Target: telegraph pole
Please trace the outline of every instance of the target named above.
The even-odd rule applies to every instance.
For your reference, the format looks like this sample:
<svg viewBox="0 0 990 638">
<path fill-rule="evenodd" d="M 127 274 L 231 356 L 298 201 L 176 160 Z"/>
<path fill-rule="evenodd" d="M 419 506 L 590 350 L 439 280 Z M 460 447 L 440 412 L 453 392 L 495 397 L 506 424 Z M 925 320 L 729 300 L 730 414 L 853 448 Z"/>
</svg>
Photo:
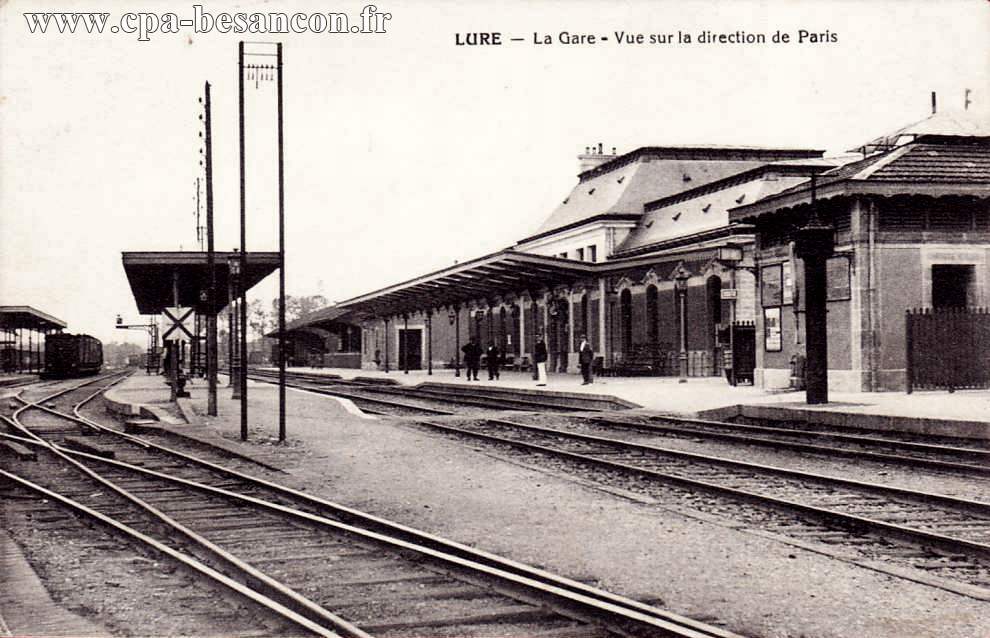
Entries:
<svg viewBox="0 0 990 638">
<path fill-rule="evenodd" d="M 206 81 L 204 100 L 205 138 L 206 208 L 207 261 L 209 277 L 209 286 L 207 290 L 207 363 L 208 399 L 207 412 L 209 416 L 217 416 L 217 326 L 215 254 L 214 237 L 212 157 L 211 118 L 211 101 L 210 84 Z"/>
<path fill-rule="evenodd" d="M 246 292 L 244 283 L 247 277 L 246 215 L 245 134 L 244 56 L 244 42 L 240 41 L 239 46 L 238 66 L 239 74 L 239 135 L 240 181 L 240 271 L 238 295 L 240 302 L 240 374 L 240 433 L 242 441 L 248 439 L 247 367 L 247 315 Z"/>
<path fill-rule="evenodd" d="M 277 45 L 277 127 L 278 149 L 278 204 L 279 226 L 279 306 L 278 329 L 279 363 L 279 441 L 284 442 L 286 438 L 286 372 L 285 335 L 285 231 L 284 208 L 284 172 L 283 149 L 283 71 L 282 45 L 280 41 Z"/>
</svg>

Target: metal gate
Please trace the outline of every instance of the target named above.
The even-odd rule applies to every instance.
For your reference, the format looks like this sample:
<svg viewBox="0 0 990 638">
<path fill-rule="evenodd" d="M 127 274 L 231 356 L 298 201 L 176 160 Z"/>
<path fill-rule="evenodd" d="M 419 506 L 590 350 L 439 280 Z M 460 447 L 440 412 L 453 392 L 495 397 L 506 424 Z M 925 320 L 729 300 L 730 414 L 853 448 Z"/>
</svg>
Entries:
<svg viewBox="0 0 990 638">
<path fill-rule="evenodd" d="M 906 342 L 906 389 L 909 394 L 915 389 L 945 389 L 951 392 L 957 389 L 990 388 L 990 308 L 952 308 L 934 309 L 907 309 L 905 322 Z"/>
</svg>

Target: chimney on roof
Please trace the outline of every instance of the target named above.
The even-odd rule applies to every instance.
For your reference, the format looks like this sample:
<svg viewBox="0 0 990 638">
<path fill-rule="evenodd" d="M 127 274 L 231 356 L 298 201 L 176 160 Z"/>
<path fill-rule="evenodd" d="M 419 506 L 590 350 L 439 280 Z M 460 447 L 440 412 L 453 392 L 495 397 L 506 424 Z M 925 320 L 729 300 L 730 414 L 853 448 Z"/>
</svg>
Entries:
<svg viewBox="0 0 990 638">
<path fill-rule="evenodd" d="M 579 174 L 590 170 L 611 159 L 615 156 L 615 147 L 612 148 L 612 154 L 608 155 L 604 153 L 604 145 L 601 143 L 589 147 L 585 147 L 585 153 L 578 156 L 579 164 Z"/>
<path fill-rule="evenodd" d="M 931 95 L 931 103 L 932 115 L 936 114 L 937 110 L 936 97 L 936 92 L 932 90 Z"/>
</svg>

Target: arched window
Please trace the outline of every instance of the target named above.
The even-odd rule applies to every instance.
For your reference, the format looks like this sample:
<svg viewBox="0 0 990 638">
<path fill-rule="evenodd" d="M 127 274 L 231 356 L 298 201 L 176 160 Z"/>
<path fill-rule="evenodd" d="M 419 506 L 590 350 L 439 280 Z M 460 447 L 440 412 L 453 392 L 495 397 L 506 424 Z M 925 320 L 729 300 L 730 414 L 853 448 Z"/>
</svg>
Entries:
<svg viewBox="0 0 990 638">
<path fill-rule="evenodd" d="M 631 293 L 628 289 L 624 289 L 620 295 L 620 342 L 622 352 L 629 353 L 632 348 L 632 312 Z"/>
<path fill-rule="evenodd" d="M 706 280 L 706 300 L 708 319 L 708 348 L 715 348 L 715 326 L 722 322 L 721 281 L 720 277 L 713 275 Z"/>
<path fill-rule="evenodd" d="M 658 291 L 656 286 L 650 284 L 646 291 L 646 304 L 647 332 L 648 342 L 654 349 L 658 342 Z"/>
<path fill-rule="evenodd" d="M 581 331 L 587 338 L 590 341 L 592 337 L 590 328 L 589 305 L 589 297 L 588 292 L 582 295 L 581 306 Z"/>
<path fill-rule="evenodd" d="M 506 316 L 507 314 L 504 306 L 500 309 L 499 318 L 499 322 L 497 332 L 496 343 L 503 354 L 503 355 L 507 352 L 506 325 Z"/>
<path fill-rule="evenodd" d="M 712 323 L 715 324 L 722 322 L 721 290 L 722 286 L 721 279 L 716 275 L 711 275 L 706 282 L 706 288 L 708 307 L 708 314 Z"/>
</svg>

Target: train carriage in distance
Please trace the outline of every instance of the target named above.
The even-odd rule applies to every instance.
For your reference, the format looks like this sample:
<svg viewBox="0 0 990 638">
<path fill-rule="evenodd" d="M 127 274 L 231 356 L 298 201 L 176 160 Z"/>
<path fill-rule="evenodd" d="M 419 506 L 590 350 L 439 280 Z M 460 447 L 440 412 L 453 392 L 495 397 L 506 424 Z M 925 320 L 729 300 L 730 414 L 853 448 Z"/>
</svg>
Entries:
<svg viewBox="0 0 990 638">
<path fill-rule="evenodd" d="M 44 371 L 41 376 L 45 378 L 61 378 L 81 376 L 96 374 L 101 370 L 103 363 L 103 356 L 102 343 L 97 339 L 91 336 L 82 334 L 78 335 L 59 333 L 47 335 L 45 345 L 45 364 Z"/>
</svg>

